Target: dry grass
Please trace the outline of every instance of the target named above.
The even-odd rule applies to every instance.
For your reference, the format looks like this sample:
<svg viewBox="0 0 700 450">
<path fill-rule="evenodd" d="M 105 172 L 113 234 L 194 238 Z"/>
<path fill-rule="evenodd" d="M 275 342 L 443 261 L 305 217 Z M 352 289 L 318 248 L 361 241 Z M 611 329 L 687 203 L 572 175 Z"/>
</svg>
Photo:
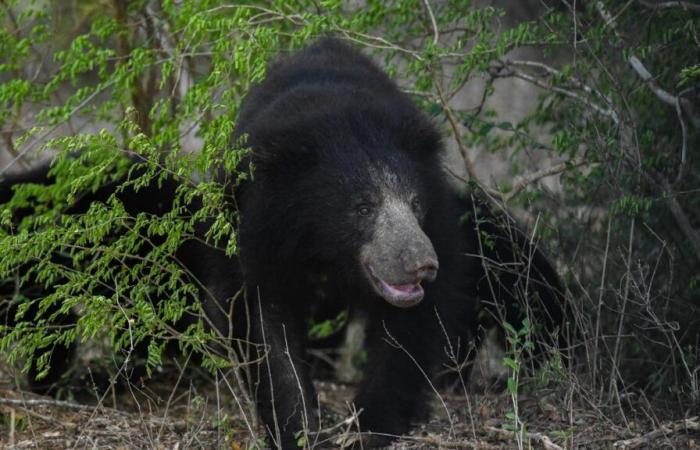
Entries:
<svg viewBox="0 0 700 450">
<path fill-rule="evenodd" d="M 233 397 L 223 389 L 216 389 L 215 381 L 202 376 L 185 382 L 176 383 L 177 374 L 167 371 L 141 386 L 131 384 L 110 398 L 110 406 L 98 406 L 88 397 L 63 401 L 42 397 L 14 388 L 8 379 L 0 380 L 0 449 L 199 449 L 232 449 L 257 448 L 242 418 L 230 414 L 235 410 Z M 700 423 L 697 419 L 662 421 L 656 418 L 659 414 L 644 398 L 631 396 L 625 399 L 625 420 L 616 412 L 617 405 L 594 405 L 589 395 L 575 379 L 537 387 L 533 379 L 525 383 L 528 388 L 519 397 L 519 410 L 525 427 L 524 438 L 525 448 L 566 449 L 698 448 L 700 440 Z M 511 449 L 517 446 L 514 434 L 507 429 L 511 421 L 505 417 L 513 409 L 509 392 L 486 388 L 488 377 L 479 380 L 475 380 L 467 395 L 440 392 L 440 398 L 435 398 L 430 419 L 394 443 L 390 448 L 406 450 L 432 448 L 461 449 Z M 316 385 L 322 409 L 323 427 L 334 429 L 334 436 L 327 445 L 338 448 L 341 443 L 353 442 L 352 436 L 356 429 L 350 416 L 353 387 L 328 381 L 318 381 Z M 446 418 L 444 406 L 450 411 L 451 421 Z"/>
</svg>

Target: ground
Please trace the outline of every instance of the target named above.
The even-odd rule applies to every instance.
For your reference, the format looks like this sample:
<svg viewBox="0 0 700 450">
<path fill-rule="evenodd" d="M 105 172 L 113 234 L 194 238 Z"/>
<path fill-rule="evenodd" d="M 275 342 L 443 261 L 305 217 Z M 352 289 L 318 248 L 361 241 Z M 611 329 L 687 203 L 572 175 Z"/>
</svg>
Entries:
<svg viewBox="0 0 700 450">
<path fill-rule="evenodd" d="M 0 449 L 158 449 L 246 449 L 252 445 L 249 429 L 244 418 L 231 412 L 238 411 L 234 396 L 216 390 L 216 383 L 201 372 L 188 381 L 174 376 L 175 370 L 157 375 L 145 385 L 131 384 L 120 392 L 111 392 L 101 396 L 101 408 L 97 399 L 86 396 L 61 401 L 32 394 L 15 388 L 13 382 L 0 372 Z M 562 383 L 559 388 L 533 388 L 531 392 L 520 394 L 518 406 L 525 429 L 523 448 L 562 449 L 603 449 L 662 448 L 691 449 L 700 448 L 700 420 L 694 418 L 666 422 L 655 419 L 643 399 L 630 398 L 625 417 L 627 425 L 621 424 L 613 407 L 607 411 L 588 404 L 572 382 L 568 388 Z M 441 393 L 436 395 L 430 420 L 396 442 L 389 448 L 406 450 L 432 448 L 501 450 L 518 448 L 518 441 L 511 431 L 512 400 L 507 391 L 471 386 L 467 394 Z M 336 447 L 355 430 L 349 405 L 354 390 L 351 386 L 319 380 L 316 385 L 322 405 L 325 427 L 335 426 Z M 450 420 L 444 410 L 450 411 Z"/>
</svg>

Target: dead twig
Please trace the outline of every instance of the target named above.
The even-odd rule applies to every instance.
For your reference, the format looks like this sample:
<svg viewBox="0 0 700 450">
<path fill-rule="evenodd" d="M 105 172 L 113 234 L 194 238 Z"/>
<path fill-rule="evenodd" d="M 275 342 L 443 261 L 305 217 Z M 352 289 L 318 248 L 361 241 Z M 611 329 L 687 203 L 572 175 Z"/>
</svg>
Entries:
<svg viewBox="0 0 700 450">
<path fill-rule="evenodd" d="M 574 91 L 557 86 L 551 84 L 534 76 L 514 68 L 504 63 L 504 61 L 498 61 L 496 66 L 491 69 L 495 69 L 493 76 L 501 78 L 509 77 L 513 77 L 521 79 L 541 88 L 570 98 L 584 104 L 585 106 L 601 115 L 607 117 L 617 125 L 620 125 L 620 118 L 615 110 L 600 105 L 585 96 Z"/>
<path fill-rule="evenodd" d="M 535 432 L 525 432 L 525 435 L 528 441 L 540 443 L 545 450 L 564 450 L 564 448 L 555 443 L 547 436 L 541 433 Z M 516 434 L 515 432 L 491 426 L 486 429 L 491 433 L 502 439 L 509 440 L 515 438 Z"/>
<path fill-rule="evenodd" d="M 639 3 L 646 7 L 650 9 L 657 10 L 671 9 L 678 8 L 685 10 L 690 11 L 700 12 L 700 4 L 693 3 L 685 1 L 676 1 L 654 2 L 642 0 L 639 0 Z"/>
<path fill-rule="evenodd" d="M 658 428 L 645 434 L 634 438 L 616 441 L 613 446 L 616 449 L 622 449 L 627 450 L 634 449 L 650 445 L 655 439 L 673 434 L 683 433 L 689 431 L 700 431 L 700 418 L 697 416 L 663 424 Z"/>
<path fill-rule="evenodd" d="M 499 61 L 502 64 L 508 66 L 517 66 L 543 70 L 545 72 L 549 75 L 561 77 L 566 77 L 566 81 L 574 87 L 583 91 L 587 94 L 604 99 L 607 104 L 611 104 L 612 100 L 608 96 L 586 84 L 574 76 L 569 75 L 565 75 L 559 70 L 540 61 L 503 59 Z"/>
<path fill-rule="evenodd" d="M 480 440 L 446 440 L 442 439 L 437 436 L 423 436 L 419 437 L 409 436 L 404 436 L 400 439 L 413 441 L 417 443 L 422 444 L 421 447 L 435 448 L 458 449 L 493 450 L 501 448 Z"/>
<path fill-rule="evenodd" d="M 428 0 L 423 0 L 424 5 L 428 14 L 431 23 L 433 34 L 433 45 L 437 45 L 439 42 L 439 29 L 433 12 L 430 4 Z"/>
<path fill-rule="evenodd" d="M 34 418 L 37 418 L 45 422 L 52 423 L 57 423 L 57 420 L 53 418 L 39 413 L 26 406 L 9 406 L 9 405 L 4 408 L 0 408 L 0 412 L 5 409 L 9 410 L 10 418 L 11 422 L 13 417 L 16 413 L 15 414 L 15 409 L 21 409 L 25 414 Z"/>
<path fill-rule="evenodd" d="M 469 176 L 470 180 L 477 184 L 490 195 L 499 198 L 503 195 L 498 191 L 492 189 L 479 179 L 473 161 L 471 160 L 467 146 L 462 138 L 462 127 L 460 121 L 456 116 L 449 104 L 443 89 L 441 79 L 433 72 L 433 78 L 436 91 L 440 103 L 452 129 L 452 133 L 465 165 L 466 170 Z"/>
<path fill-rule="evenodd" d="M 656 82 L 654 78 L 639 59 L 635 55 L 631 55 L 628 60 L 629 64 L 641 79 L 647 84 L 649 88 L 656 96 L 660 100 L 668 105 L 675 107 L 675 106 L 678 101 L 677 97 L 671 94 L 659 86 Z"/>
<path fill-rule="evenodd" d="M 125 413 L 115 409 L 102 406 L 98 406 L 86 405 L 59 400 L 42 398 L 40 399 L 15 399 L 3 397 L 0 397 L 0 405 L 18 406 L 19 407 L 25 408 L 33 406 L 51 406 L 53 407 L 70 409 L 82 411 L 92 411 L 96 409 L 101 409 L 108 410 L 113 413 L 121 415 L 128 415 Z"/>
<path fill-rule="evenodd" d="M 540 170 L 519 176 L 513 185 L 513 188 L 502 197 L 504 202 L 508 202 L 518 194 L 524 190 L 527 186 L 545 177 L 556 175 L 568 170 L 588 164 L 594 164 L 583 158 L 574 158 L 574 159 L 562 162 Z"/>
</svg>

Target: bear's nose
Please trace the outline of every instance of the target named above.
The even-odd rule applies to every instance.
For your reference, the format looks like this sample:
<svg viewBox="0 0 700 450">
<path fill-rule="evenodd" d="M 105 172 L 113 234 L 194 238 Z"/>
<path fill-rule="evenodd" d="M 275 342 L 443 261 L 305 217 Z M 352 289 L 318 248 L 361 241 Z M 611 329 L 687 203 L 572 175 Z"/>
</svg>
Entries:
<svg viewBox="0 0 700 450">
<path fill-rule="evenodd" d="M 439 266 L 438 261 L 433 258 L 427 258 L 418 264 L 416 269 L 412 271 L 416 278 L 420 281 L 426 280 L 430 282 L 435 280 Z"/>
</svg>

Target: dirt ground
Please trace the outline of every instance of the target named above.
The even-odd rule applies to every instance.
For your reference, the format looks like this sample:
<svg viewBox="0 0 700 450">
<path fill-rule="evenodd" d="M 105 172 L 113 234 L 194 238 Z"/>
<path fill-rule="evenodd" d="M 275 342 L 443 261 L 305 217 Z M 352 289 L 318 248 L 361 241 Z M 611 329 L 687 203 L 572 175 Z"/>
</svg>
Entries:
<svg viewBox="0 0 700 450">
<path fill-rule="evenodd" d="M 243 399 L 227 392 L 213 380 L 200 379 L 189 381 L 157 378 L 137 387 L 135 383 L 92 398 L 85 396 L 60 400 L 39 396 L 17 389 L 7 380 L 0 382 L 0 449 L 228 449 L 233 450 L 256 448 L 252 435 L 262 436 L 262 430 L 252 425 L 252 417 L 243 417 L 237 402 Z M 401 437 L 389 448 L 398 449 L 444 448 L 449 449 L 607 449 L 660 448 L 691 449 L 700 448 L 700 421 L 697 417 L 680 420 L 661 421 L 639 402 L 638 408 L 629 402 L 623 416 L 585 403 L 574 390 L 539 388 L 535 392 L 518 395 L 519 416 L 524 426 L 519 436 L 513 432 L 512 400 L 506 391 L 487 390 L 459 394 L 442 392 L 434 400 L 430 421 L 416 426 L 410 435 Z M 324 448 L 352 448 L 354 424 L 351 408 L 352 386 L 325 381 L 316 383 L 322 407 L 323 428 L 332 430 Z"/>
</svg>

